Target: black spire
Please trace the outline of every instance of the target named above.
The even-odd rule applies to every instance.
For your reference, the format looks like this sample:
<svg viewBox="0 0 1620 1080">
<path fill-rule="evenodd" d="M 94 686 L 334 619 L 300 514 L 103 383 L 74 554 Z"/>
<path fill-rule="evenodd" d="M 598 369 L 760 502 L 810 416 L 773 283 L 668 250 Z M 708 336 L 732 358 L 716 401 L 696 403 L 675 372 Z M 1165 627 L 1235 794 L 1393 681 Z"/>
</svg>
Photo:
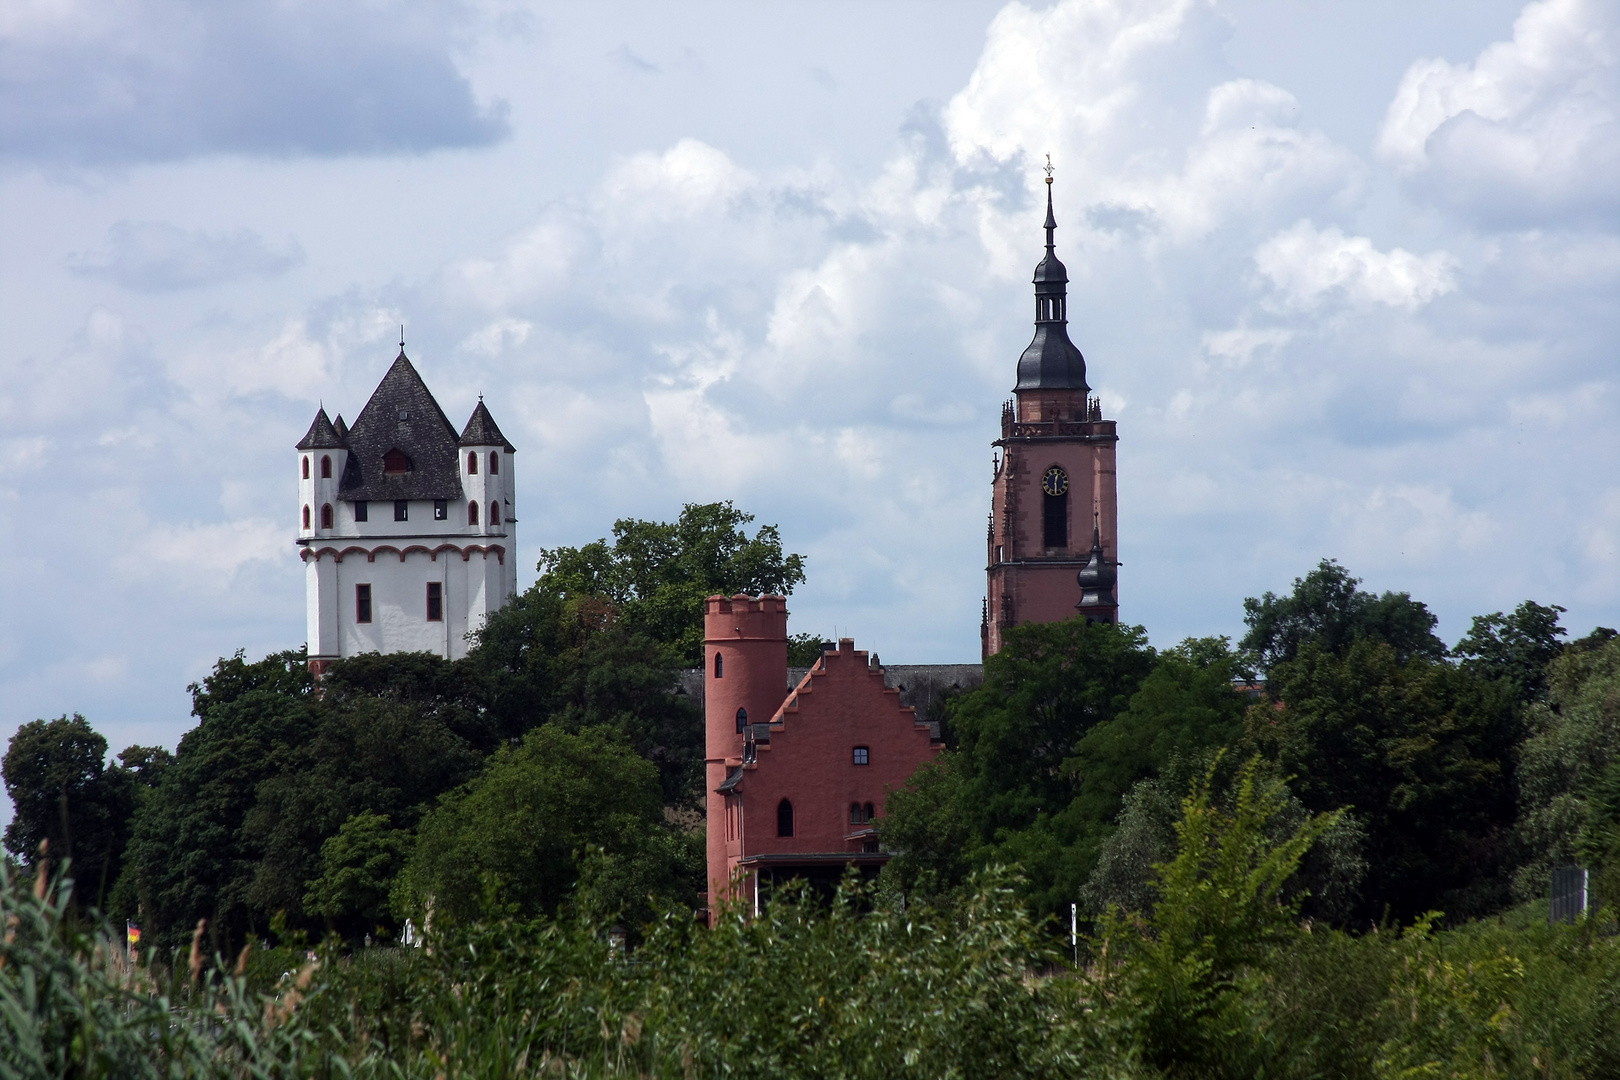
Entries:
<svg viewBox="0 0 1620 1080">
<path fill-rule="evenodd" d="M 1047 210 L 1044 226 L 1046 236 L 1045 255 L 1034 271 L 1036 307 L 1035 336 L 1019 360 L 1016 390 L 1051 389 L 1070 389 L 1086 392 L 1090 389 L 1086 381 L 1085 362 L 1080 350 L 1071 342 L 1067 334 L 1066 303 L 1067 269 L 1055 254 L 1055 218 L 1052 195 L 1052 176 L 1047 172 Z"/>
<path fill-rule="evenodd" d="M 1082 591 L 1081 599 L 1076 606 L 1089 620 L 1113 622 L 1116 605 L 1114 589 L 1117 579 L 1117 567 L 1108 561 L 1104 554 L 1100 537 L 1100 517 L 1094 514 L 1094 534 L 1093 543 L 1087 563 L 1077 574 L 1077 581 Z"/>
</svg>

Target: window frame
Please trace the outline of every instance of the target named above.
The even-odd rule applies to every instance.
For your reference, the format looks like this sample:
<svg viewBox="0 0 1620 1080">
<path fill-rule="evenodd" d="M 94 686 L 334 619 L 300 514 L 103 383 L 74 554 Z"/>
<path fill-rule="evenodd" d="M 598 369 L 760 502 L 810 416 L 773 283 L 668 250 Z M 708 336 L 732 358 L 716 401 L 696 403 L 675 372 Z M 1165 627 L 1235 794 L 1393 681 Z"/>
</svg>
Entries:
<svg viewBox="0 0 1620 1080">
<path fill-rule="evenodd" d="M 749 722 L 747 711 L 745 707 L 739 707 L 735 715 L 736 729 L 736 734 L 743 734 L 748 726 Z"/>
<path fill-rule="evenodd" d="M 468 475 L 478 475 L 478 455 L 476 451 L 470 451 L 467 456 L 466 466 Z"/>
<path fill-rule="evenodd" d="M 329 503 L 322 504 L 320 515 L 321 529 L 328 530 L 334 528 L 335 516 L 335 511 L 333 506 Z"/>
<path fill-rule="evenodd" d="M 357 624 L 370 624 L 373 620 L 373 606 L 372 587 L 371 583 L 355 583 L 355 620 Z"/>
<path fill-rule="evenodd" d="M 501 519 L 500 504 L 498 500 L 490 501 L 488 519 L 491 527 L 498 527 L 501 523 Z"/>
<path fill-rule="evenodd" d="M 433 513 L 433 520 L 440 521 L 444 521 L 448 519 L 448 500 L 442 499 L 434 500 Z"/>
<path fill-rule="evenodd" d="M 393 520 L 397 522 L 409 520 L 409 500 L 400 500 L 396 499 L 394 502 L 394 516 Z"/>
<path fill-rule="evenodd" d="M 302 511 L 302 529 L 309 532 L 311 529 L 312 513 L 311 508 L 308 504 L 304 504 Z"/>
<path fill-rule="evenodd" d="M 779 802 L 777 808 L 777 838 L 793 838 L 796 833 L 796 825 L 793 804 L 789 798 L 783 797 Z"/>
<path fill-rule="evenodd" d="M 302 479 L 306 480 L 311 478 L 310 461 L 308 455 L 302 455 Z"/>
<path fill-rule="evenodd" d="M 359 522 L 368 522 L 369 518 L 369 508 L 367 500 L 357 500 L 352 503 L 354 521 Z"/>
<path fill-rule="evenodd" d="M 489 457 L 489 462 L 490 466 L 489 471 L 490 475 L 499 475 L 499 451 L 491 451 Z"/>
<path fill-rule="evenodd" d="M 444 622 L 444 597 L 443 582 L 431 581 L 426 583 L 426 622 Z"/>
<path fill-rule="evenodd" d="M 852 764 L 856 766 L 863 767 L 870 765 L 870 747 L 866 745 L 860 745 L 852 748 Z"/>
<path fill-rule="evenodd" d="M 713 678 L 718 679 L 723 678 L 723 654 L 720 650 L 716 649 L 714 655 Z"/>
<path fill-rule="evenodd" d="M 330 455 L 323 455 L 321 459 L 321 464 L 320 477 L 323 479 L 331 479 L 333 475 L 332 468 L 332 463 Z"/>
<path fill-rule="evenodd" d="M 468 504 L 468 519 L 467 523 L 469 527 L 478 527 L 480 524 L 480 504 L 475 500 L 470 500 Z"/>
</svg>

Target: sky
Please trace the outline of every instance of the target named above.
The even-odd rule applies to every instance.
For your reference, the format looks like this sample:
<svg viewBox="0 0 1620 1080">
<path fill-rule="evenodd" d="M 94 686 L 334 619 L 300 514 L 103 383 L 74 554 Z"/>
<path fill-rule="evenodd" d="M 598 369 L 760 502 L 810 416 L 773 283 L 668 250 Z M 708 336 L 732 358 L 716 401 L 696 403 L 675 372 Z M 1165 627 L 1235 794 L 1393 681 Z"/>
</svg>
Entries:
<svg viewBox="0 0 1620 1080">
<path fill-rule="evenodd" d="M 0 738 L 30 719 L 82 712 L 113 746 L 174 744 L 191 723 L 186 687 L 239 648 L 253 658 L 304 642 L 295 444 L 320 405 L 353 419 L 406 338 L 408 353 L 454 423 L 483 395 L 517 454 L 520 585 L 532 583 L 540 550 L 607 536 L 618 517 L 672 520 L 683 503 L 732 499 L 809 559 L 790 630 L 851 637 L 897 664 L 977 660 L 992 446 L 1030 326 L 1046 154 L 1054 162 L 1058 250 L 1071 272 L 1069 323 L 1107 415 L 1119 421 L 1121 613 L 1163 647 L 1190 635 L 1242 635 L 1242 599 L 1277 590 L 1331 556 L 1375 590 L 1405 590 L 1429 605 L 1450 643 L 1479 615 L 1533 600 L 1562 605 L 1573 633 L 1620 624 L 1620 4 L 1613 0 L 1066 0 L 1060 3 L 910 2 L 529 4 L 434 0 L 14 0 L 0 7 L 0 535 Z"/>
</svg>

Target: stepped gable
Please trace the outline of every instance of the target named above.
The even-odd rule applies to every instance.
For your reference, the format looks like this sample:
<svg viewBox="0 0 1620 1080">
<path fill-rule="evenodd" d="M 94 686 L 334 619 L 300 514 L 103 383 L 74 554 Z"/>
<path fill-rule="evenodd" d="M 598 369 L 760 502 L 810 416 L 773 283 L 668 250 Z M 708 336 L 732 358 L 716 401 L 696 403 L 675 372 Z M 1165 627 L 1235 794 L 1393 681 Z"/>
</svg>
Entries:
<svg viewBox="0 0 1620 1080">
<path fill-rule="evenodd" d="M 459 445 L 466 447 L 499 446 L 509 453 L 515 453 L 516 449 L 507 441 L 494 421 L 481 397 L 459 439 Z"/>
<path fill-rule="evenodd" d="M 462 499 L 457 432 L 402 350 L 349 430 L 348 443 L 350 451 L 340 487 L 340 498 L 349 501 Z M 396 450 L 404 455 L 406 468 L 402 473 L 385 472 L 385 457 Z"/>
<path fill-rule="evenodd" d="M 344 433 L 333 425 L 322 406 L 305 436 L 296 445 L 297 450 L 331 449 L 341 449 L 346 447 Z M 339 424 L 343 423 L 340 415 Z"/>
</svg>

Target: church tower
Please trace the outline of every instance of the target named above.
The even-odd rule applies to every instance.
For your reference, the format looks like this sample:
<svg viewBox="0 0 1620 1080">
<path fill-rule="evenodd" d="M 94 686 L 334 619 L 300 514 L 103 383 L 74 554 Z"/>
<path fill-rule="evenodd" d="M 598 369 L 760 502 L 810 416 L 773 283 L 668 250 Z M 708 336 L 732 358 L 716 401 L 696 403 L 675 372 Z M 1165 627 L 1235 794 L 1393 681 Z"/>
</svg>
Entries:
<svg viewBox="0 0 1620 1080">
<path fill-rule="evenodd" d="M 999 652 L 1007 629 L 1027 623 L 1051 622 L 1081 616 L 1094 621 L 1117 622 L 1116 421 L 1103 419 L 1099 400 L 1090 395 L 1084 357 L 1068 336 L 1066 312 L 1067 272 L 1055 253 L 1052 178 L 1048 167 L 1045 255 L 1034 271 L 1035 334 L 1018 361 L 1013 400 L 1004 403 L 994 465 L 992 503 L 987 542 L 987 591 L 981 628 L 984 656 Z"/>
</svg>

